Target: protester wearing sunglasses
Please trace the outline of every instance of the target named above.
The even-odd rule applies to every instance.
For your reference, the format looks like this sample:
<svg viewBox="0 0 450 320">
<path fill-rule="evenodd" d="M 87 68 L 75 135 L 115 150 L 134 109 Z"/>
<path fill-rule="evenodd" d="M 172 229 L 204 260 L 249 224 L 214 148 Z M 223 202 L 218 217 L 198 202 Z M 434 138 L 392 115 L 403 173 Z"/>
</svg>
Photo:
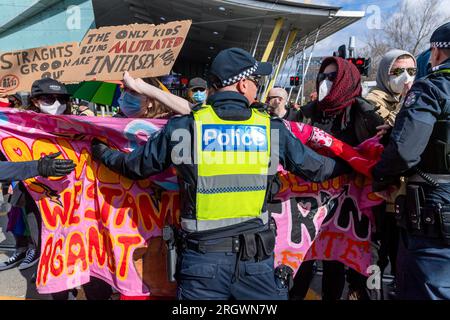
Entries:
<svg viewBox="0 0 450 320">
<path fill-rule="evenodd" d="M 384 120 L 387 128 L 394 126 L 395 120 L 398 113 L 401 108 L 403 98 L 411 87 L 415 79 L 417 73 L 416 60 L 413 55 L 406 51 L 395 49 L 386 53 L 381 59 L 377 73 L 377 84 L 367 95 L 366 99 L 376 106 L 376 111 Z M 377 230 L 376 237 L 381 242 L 378 251 L 378 261 L 377 263 L 380 268 L 382 277 L 389 263 L 391 267 L 391 274 L 395 276 L 397 268 L 396 267 L 397 254 L 399 242 L 399 231 L 395 216 L 395 198 L 401 194 L 392 194 L 385 203 L 374 209 L 374 214 L 377 222 Z M 390 286 L 389 297 L 394 298 L 396 294 L 396 282 L 395 277 Z M 385 139 L 390 137 L 385 134 Z"/>
<path fill-rule="evenodd" d="M 203 79 L 198 77 L 195 77 L 190 80 L 188 84 L 188 91 L 187 96 L 189 101 L 194 104 L 204 104 L 208 96 L 207 82 Z"/>
<path fill-rule="evenodd" d="M 377 112 L 385 121 L 388 126 L 394 126 L 395 118 L 401 106 L 401 100 L 410 89 L 414 81 L 417 72 L 416 61 L 413 55 L 408 52 L 401 50 L 395 49 L 386 53 L 381 59 L 377 73 L 377 84 L 369 93 L 366 98 L 377 107 Z"/>
<path fill-rule="evenodd" d="M 377 134 L 377 127 L 384 122 L 374 110 L 374 106 L 361 97 L 361 76 L 357 68 L 345 59 L 334 57 L 329 57 L 324 59 L 319 70 L 316 83 L 316 90 L 318 94 L 318 99 L 309 103 L 301 108 L 303 114 L 311 125 L 319 128 L 350 145 L 355 146 Z M 365 284 L 367 279 L 365 276 L 350 268 L 346 271 L 346 266 L 338 261 L 323 261 L 322 300 L 332 301 L 341 299 L 346 279 L 349 284 L 348 297 L 353 300 L 359 299 L 363 300 L 373 298 L 378 292 L 369 291 Z M 307 261 L 302 263 L 299 270 L 294 279 L 294 286 L 291 292 L 292 299 L 303 299 L 308 291 L 313 274 L 313 261 Z M 350 214 L 349 210 L 342 207 L 334 214 L 339 217 Z M 371 226 L 367 225 L 365 231 L 370 234 Z M 339 202 L 343 201 L 346 196 L 343 195 Z M 320 197 L 319 190 L 316 197 Z"/>
<path fill-rule="evenodd" d="M 38 112 L 52 115 L 71 114 L 71 108 L 69 100 L 70 96 L 64 84 L 61 83 L 56 80 L 49 78 L 46 78 L 34 81 L 31 91 L 31 108 Z"/>
</svg>

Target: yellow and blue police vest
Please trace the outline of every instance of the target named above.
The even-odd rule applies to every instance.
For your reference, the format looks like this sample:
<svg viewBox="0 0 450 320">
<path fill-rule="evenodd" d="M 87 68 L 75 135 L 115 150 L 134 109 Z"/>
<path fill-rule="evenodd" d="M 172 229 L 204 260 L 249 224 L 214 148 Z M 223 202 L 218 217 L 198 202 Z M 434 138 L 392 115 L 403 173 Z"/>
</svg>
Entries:
<svg viewBox="0 0 450 320">
<path fill-rule="evenodd" d="M 262 212 L 266 194 L 270 156 L 270 116 L 253 109 L 250 119 L 243 121 L 231 121 L 220 119 L 210 105 L 206 105 L 194 113 L 195 125 L 194 133 L 195 151 L 194 158 L 197 164 L 196 219 L 188 225 L 181 223 L 186 231 L 206 231 L 230 226 L 257 218 L 261 219 L 263 223 L 268 223 L 268 212 Z"/>
</svg>

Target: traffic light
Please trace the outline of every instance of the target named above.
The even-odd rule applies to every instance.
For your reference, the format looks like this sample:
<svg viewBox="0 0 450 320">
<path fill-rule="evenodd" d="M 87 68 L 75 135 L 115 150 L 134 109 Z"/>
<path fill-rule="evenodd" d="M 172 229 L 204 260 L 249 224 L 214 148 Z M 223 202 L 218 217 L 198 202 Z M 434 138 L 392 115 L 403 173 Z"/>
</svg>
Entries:
<svg viewBox="0 0 450 320">
<path fill-rule="evenodd" d="M 368 76 L 370 67 L 371 59 L 372 58 L 363 58 L 359 57 L 357 58 L 348 58 L 347 61 L 348 61 L 355 65 L 358 69 L 361 75 L 366 76 Z"/>
<path fill-rule="evenodd" d="M 291 76 L 290 79 L 290 86 L 299 86 L 300 82 L 300 80 L 299 76 Z"/>
</svg>

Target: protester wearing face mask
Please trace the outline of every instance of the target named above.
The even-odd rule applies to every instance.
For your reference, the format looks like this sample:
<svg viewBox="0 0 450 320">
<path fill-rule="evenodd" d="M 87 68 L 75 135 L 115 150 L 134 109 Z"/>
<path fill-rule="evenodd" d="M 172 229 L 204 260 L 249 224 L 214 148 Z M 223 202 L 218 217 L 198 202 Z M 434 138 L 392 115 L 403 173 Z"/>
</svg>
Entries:
<svg viewBox="0 0 450 320">
<path fill-rule="evenodd" d="M 12 214 L 16 217 L 21 216 L 23 212 L 25 217 L 30 213 L 34 214 L 38 225 L 39 233 L 37 237 L 21 235 L 16 238 L 17 247 L 22 249 L 17 251 L 12 260 L 9 260 L 0 266 L 0 270 L 7 269 L 17 264 L 17 262 L 22 262 L 18 268 L 25 269 L 35 265 L 39 259 L 40 251 L 40 236 L 41 220 L 39 210 L 26 189 L 22 182 L 17 182 L 13 188 L 10 203 L 17 214 Z M 30 109 L 39 112 L 50 114 L 61 114 L 69 110 L 67 104 L 69 95 L 64 85 L 55 80 L 48 78 L 37 80 L 32 84 L 31 93 L 31 104 Z M 22 100 L 21 93 L 16 93 L 14 100 Z M 23 261 L 19 261 L 21 257 Z"/>
<path fill-rule="evenodd" d="M 312 125 L 319 128 L 352 146 L 356 146 L 377 134 L 377 127 L 383 123 L 383 119 L 374 111 L 374 106 L 361 97 L 361 77 L 359 72 L 353 64 L 339 57 L 328 57 L 322 62 L 316 82 L 316 89 L 318 93 L 318 99 L 302 107 L 303 115 L 308 118 L 308 122 Z M 342 296 L 346 277 L 349 284 L 349 299 L 367 299 L 372 298 L 372 292 L 367 291 L 366 282 L 367 278 L 350 268 L 346 272 L 344 263 L 336 261 L 323 261 L 322 296 L 322 300 L 339 300 Z M 313 261 L 307 261 L 302 263 L 294 281 L 294 287 L 291 291 L 291 296 L 298 299 L 306 296 L 313 273 Z"/>
<path fill-rule="evenodd" d="M 70 114 L 71 110 L 70 101 L 69 102 L 70 95 L 67 90 L 64 84 L 61 83 L 56 80 L 49 78 L 45 78 L 34 81 L 31 91 L 31 103 L 34 110 L 38 112 L 53 115 Z"/>
<path fill-rule="evenodd" d="M 118 100 L 120 111 L 113 117 L 135 118 L 139 118 L 143 117 L 150 102 L 146 96 L 142 95 L 127 87 L 126 86 L 123 90 L 121 95 Z"/>
<path fill-rule="evenodd" d="M 45 78 L 43 79 L 37 80 L 32 84 L 30 100 L 31 101 L 31 105 L 29 109 L 41 113 L 51 115 L 71 115 L 72 109 L 70 101 L 70 96 L 64 84 L 50 78 Z M 82 286 L 84 290 L 87 300 L 104 300 L 109 299 L 112 293 L 112 289 L 111 286 L 99 278 L 91 277 L 90 282 Z M 69 297 L 69 293 L 72 292 L 76 296 L 77 289 L 72 289 L 50 294 L 54 300 L 67 300 Z M 27 195 L 27 190 L 20 183 L 17 188 L 13 191 L 13 195 L 20 196 L 20 193 Z M 38 243 L 36 253 L 39 258 L 40 244 Z M 32 211 L 39 214 L 39 210 L 37 208 Z M 42 220 L 38 219 L 38 224 L 40 224 Z"/>
<path fill-rule="evenodd" d="M 191 79 L 188 84 L 188 93 L 187 95 L 190 102 L 194 104 L 204 104 L 208 96 L 207 82 L 203 79 L 198 77 Z"/>
<path fill-rule="evenodd" d="M 147 79 L 147 82 L 139 78 L 134 78 L 126 71 L 123 78 L 124 86 L 134 97 L 126 96 L 125 99 L 119 100 L 121 104 L 121 112 L 115 115 L 115 117 L 131 117 L 126 114 L 134 113 L 131 111 L 133 110 L 137 113 L 142 113 L 140 117 L 154 118 L 169 117 L 175 114 L 189 114 L 193 106 L 194 105 L 187 100 L 177 96 L 167 91 L 158 88 L 158 83 L 152 79 Z M 140 102 L 144 110 L 147 109 L 146 113 L 137 111 L 138 99 Z M 148 103 L 146 106 L 142 99 L 147 99 Z M 131 103 L 126 103 L 127 101 Z"/>
<path fill-rule="evenodd" d="M 114 117 L 129 118 L 146 118 L 163 119 L 167 119 L 174 115 L 173 110 L 167 107 L 163 104 L 155 99 L 149 97 L 149 96 L 140 93 L 127 86 L 125 86 L 121 95 L 119 99 L 118 99 L 120 110 Z"/>
<path fill-rule="evenodd" d="M 366 98 L 370 102 L 375 105 L 377 113 L 382 117 L 391 128 L 394 124 L 396 116 L 401 106 L 401 100 L 409 90 L 414 82 L 417 71 L 416 65 L 416 61 L 413 55 L 403 50 L 394 49 L 386 53 L 381 60 L 377 74 L 377 84 L 369 93 Z"/>
<path fill-rule="evenodd" d="M 395 49 L 388 52 L 382 57 L 377 74 L 377 85 L 369 93 L 366 97 L 376 108 L 376 112 L 384 119 L 386 124 L 390 127 L 394 126 L 395 119 L 402 105 L 402 99 L 410 89 L 414 81 L 417 72 L 416 65 L 416 61 L 413 55 L 408 52 L 401 50 Z M 394 195 L 381 205 L 374 208 L 373 211 L 376 223 L 376 230 L 375 239 L 379 241 L 378 260 L 377 264 L 380 268 L 382 277 L 389 263 L 391 264 L 391 275 L 396 275 L 396 261 L 399 237 L 399 232 L 395 215 L 395 199 L 398 195 Z M 396 283 L 395 278 L 390 285 L 391 289 L 389 293 L 390 298 L 394 298 L 396 293 Z"/>
</svg>

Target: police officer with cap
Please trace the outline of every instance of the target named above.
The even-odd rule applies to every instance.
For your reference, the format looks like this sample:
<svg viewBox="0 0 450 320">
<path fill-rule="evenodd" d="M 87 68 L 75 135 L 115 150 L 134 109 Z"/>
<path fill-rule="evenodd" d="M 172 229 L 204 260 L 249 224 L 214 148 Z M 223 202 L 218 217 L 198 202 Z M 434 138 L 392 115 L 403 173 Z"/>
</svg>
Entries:
<svg viewBox="0 0 450 320">
<path fill-rule="evenodd" d="M 237 48 L 230 48 L 220 52 L 211 64 L 209 84 L 214 88 L 215 94 L 209 97 L 205 105 L 195 107 L 191 114 L 172 118 L 159 133 L 150 137 L 146 144 L 127 154 L 111 149 L 99 140 L 92 140 L 92 155 L 111 169 L 133 179 L 142 179 L 164 170 L 173 164 L 176 168 L 180 186 L 181 228 L 179 232 L 179 258 L 176 277 L 178 282 L 178 298 L 194 300 L 207 299 L 288 299 L 287 284 L 281 273 L 274 274 L 274 258 L 275 232 L 268 213 L 266 203 L 273 178 L 277 171 L 278 161 L 288 170 L 308 180 L 321 181 L 342 174 L 348 167 L 316 153 L 304 145 L 289 131 L 280 119 L 271 119 L 267 114 L 249 107 L 256 97 L 261 77 L 271 74 L 273 65 L 256 61 L 247 51 Z"/>
<path fill-rule="evenodd" d="M 405 99 L 404 104 L 397 117 L 389 142 L 380 161 L 373 170 L 374 182 L 374 191 L 383 191 L 397 180 L 401 174 L 407 177 L 407 189 L 405 198 L 397 198 L 397 207 L 399 224 L 402 228 L 397 264 L 398 298 L 403 299 L 450 299 L 450 21 L 435 30 L 431 37 L 431 68 L 427 76 L 415 82 Z"/>
</svg>

